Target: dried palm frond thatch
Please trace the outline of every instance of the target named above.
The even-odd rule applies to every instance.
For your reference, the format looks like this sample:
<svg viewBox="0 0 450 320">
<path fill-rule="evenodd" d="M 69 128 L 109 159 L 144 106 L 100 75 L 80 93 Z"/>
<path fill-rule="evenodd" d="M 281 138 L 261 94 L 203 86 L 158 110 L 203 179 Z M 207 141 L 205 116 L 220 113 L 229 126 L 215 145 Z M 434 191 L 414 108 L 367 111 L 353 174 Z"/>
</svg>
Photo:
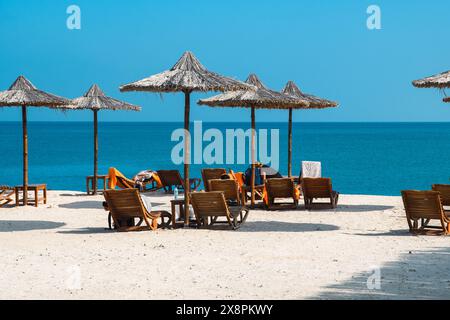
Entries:
<svg viewBox="0 0 450 320">
<path fill-rule="evenodd" d="M 121 91 L 169 92 L 183 92 L 200 91 L 204 92 L 211 91 L 226 91 L 245 90 L 252 89 L 252 87 L 240 81 L 227 77 L 218 74 L 207 70 L 191 52 L 186 51 L 174 66 L 169 70 L 153 75 L 149 77 L 120 87 Z"/>
<path fill-rule="evenodd" d="M 208 98 L 197 101 L 199 105 L 226 107 L 245 107 L 262 109 L 279 109 L 300 108 L 309 107 L 309 101 L 298 99 L 276 91 L 268 89 L 255 74 L 250 74 L 245 83 L 255 86 L 257 90 L 250 90 L 230 92 L 227 92 Z"/>
<path fill-rule="evenodd" d="M 79 109 L 102 110 L 124 110 L 139 111 L 142 109 L 139 107 L 107 96 L 106 96 L 96 83 L 89 88 L 89 89 L 83 96 L 72 100 L 73 109 Z"/>
<path fill-rule="evenodd" d="M 41 107 L 58 108 L 71 103 L 68 99 L 61 97 L 39 90 L 27 79 L 21 74 L 7 90 L 0 92 L 0 107 L 9 107 L 28 106 Z"/>
<path fill-rule="evenodd" d="M 298 99 L 302 99 L 306 100 L 309 104 L 308 108 L 312 108 L 317 109 L 324 108 L 337 107 L 339 103 L 329 100 L 325 99 L 312 95 L 303 93 L 293 81 L 288 81 L 285 87 L 282 91 L 285 94 Z"/>
<path fill-rule="evenodd" d="M 0 107 L 21 107 L 22 109 L 23 146 L 23 201 L 24 205 L 28 205 L 28 143 L 27 120 L 27 106 L 40 107 L 47 107 L 55 109 L 65 109 L 70 104 L 70 100 L 39 90 L 27 79 L 23 76 L 19 76 L 9 88 L 8 90 L 0 92 Z"/>
<path fill-rule="evenodd" d="M 450 87 L 450 71 L 447 71 L 442 73 L 414 81 L 412 83 L 415 87 L 422 88 L 437 88 L 441 89 L 448 88 Z"/>
<path fill-rule="evenodd" d="M 88 109 L 93 111 L 94 117 L 94 167 L 93 190 L 93 195 L 97 194 L 98 159 L 98 111 L 103 110 L 116 110 L 139 111 L 142 109 L 137 106 L 106 96 L 97 84 L 93 84 L 83 96 L 72 100 L 72 106 L 70 106 L 70 110 L 75 110 Z"/>
<path fill-rule="evenodd" d="M 141 91 L 162 93 L 177 92 L 183 92 L 185 96 L 184 129 L 189 134 L 190 112 L 190 94 L 195 91 L 207 92 L 208 91 L 222 91 L 249 90 L 254 89 L 249 85 L 237 80 L 217 74 L 206 69 L 192 53 L 187 50 L 178 61 L 171 69 L 138 81 L 120 86 L 121 92 L 130 91 Z M 185 192 L 185 203 L 184 207 L 185 213 L 185 224 L 189 225 L 189 170 L 190 148 L 190 135 L 186 134 L 184 141 L 184 170 Z"/>
</svg>

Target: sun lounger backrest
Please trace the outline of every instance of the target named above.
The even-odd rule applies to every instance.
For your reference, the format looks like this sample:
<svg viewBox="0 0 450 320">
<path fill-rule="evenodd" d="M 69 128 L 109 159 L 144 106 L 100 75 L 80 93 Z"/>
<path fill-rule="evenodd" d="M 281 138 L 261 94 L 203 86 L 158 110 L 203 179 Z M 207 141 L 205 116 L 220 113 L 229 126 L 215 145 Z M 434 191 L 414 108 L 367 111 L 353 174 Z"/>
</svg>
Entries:
<svg viewBox="0 0 450 320">
<path fill-rule="evenodd" d="M 209 185 L 209 181 L 215 179 L 220 179 L 222 175 L 227 174 L 226 169 L 222 168 L 205 168 L 207 169 L 202 169 L 202 176 L 204 187 L 206 191 L 212 191 Z"/>
<path fill-rule="evenodd" d="M 213 179 L 209 181 L 210 187 L 210 191 L 222 191 L 224 194 L 226 200 L 233 200 L 238 201 L 239 199 L 239 190 L 237 182 L 235 180 L 229 179 L 223 180 L 225 179 Z"/>
<path fill-rule="evenodd" d="M 310 198 L 326 198 L 331 196 L 332 192 L 332 184 L 330 178 L 302 178 L 302 187 L 305 197 Z"/>
<path fill-rule="evenodd" d="M 289 178 L 272 178 L 274 179 L 269 179 L 266 181 L 266 185 L 267 191 L 270 196 L 274 198 L 288 198 L 293 196 L 294 192 L 294 182 Z"/>
<path fill-rule="evenodd" d="M 118 216 L 125 218 L 130 217 L 142 217 L 144 214 L 144 208 L 140 198 L 139 193 L 137 189 L 126 189 L 122 190 L 108 190 L 104 192 L 104 195 L 112 214 Z"/>
<path fill-rule="evenodd" d="M 180 174 L 178 170 L 158 170 L 157 173 L 160 179 L 162 184 L 165 186 L 177 186 L 182 185 L 182 180 Z"/>
<path fill-rule="evenodd" d="M 432 186 L 432 190 L 434 191 L 438 191 L 440 193 L 441 197 L 442 204 L 445 206 L 450 206 L 450 185 L 439 184 L 435 184 Z"/>
<path fill-rule="evenodd" d="M 192 202 L 194 209 L 195 214 L 199 217 L 210 216 L 229 216 L 228 209 L 223 192 L 212 191 L 210 192 L 196 192 L 191 194 Z"/>
<path fill-rule="evenodd" d="M 439 192 L 435 191 L 402 191 L 402 196 L 405 208 L 406 213 L 410 218 L 415 219 L 421 218 L 428 219 L 441 219 L 443 215 L 443 211 Z"/>
</svg>

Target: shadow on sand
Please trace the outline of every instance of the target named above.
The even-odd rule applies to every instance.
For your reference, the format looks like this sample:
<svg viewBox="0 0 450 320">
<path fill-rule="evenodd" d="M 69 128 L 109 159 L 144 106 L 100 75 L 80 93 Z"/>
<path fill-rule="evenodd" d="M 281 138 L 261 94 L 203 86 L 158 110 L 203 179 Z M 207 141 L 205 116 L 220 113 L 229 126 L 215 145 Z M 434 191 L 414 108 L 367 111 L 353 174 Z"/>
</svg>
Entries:
<svg viewBox="0 0 450 320">
<path fill-rule="evenodd" d="M 394 206 L 376 205 L 338 205 L 337 212 L 342 212 L 340 211 L 347 212 L 364 212 L 383 211 L 392 209 L 396 208 Z"/>
<path fill-rule="evenodd" d="M 308 232 L 327 231 L 331 231 L 338 230 L 339 227 L 332 225 L 325 224 L 305 223 L 292 223 L 288 222 L 268 221 L 255 221 L 253 222 L 247 222 L 238 230 L 241 232 Z"/>
<path fill-rule="evenodd" d="M 408 236 L 409 237 L 413 236 L 409 231 L 407 228 L 406 229 L 392 230 L 385 232 L 369 233 L 359 233 L 353 234 L 351 235 L 364 236 L 372 237 L 389 236 L 395 236 L 399 237 L 403 236 L 404 237 Z"/>
<path fill-rule="evenodd" d="M 103 201 L 76 201 L 78 202 L 73 202 L 64 204 L 60 204 L 59 207 L 63 208 L 72 209 L 103 209 L 102 202 Z"/>
<path fill-rule="evenodd" d="M 0 220 L 0 232 L 22 231 L 41 230 L 49 229 L 53 229 L 61 227 L 66 224 L 61 222 L 43 221 L 31 221 L 9 220 Z"/>
<path fill-rule="evenodd" d="M 76 201 L 78 202 L 73 202 L 64 204 L 60 204 L 59 207 L 69 209 L 103 209 L 103 204 L 102 206 L 103 201 Z M 152 201 L 152 207 L 162 206 L 166 204 L 165 203 L 161 203 L 155 202 Z"/>
<path fill-rule="evenodd" d="M 373 269 L 366 272 L 355 275 L 350 279 L 342 283 L 326 287 L 325 292 L 312 298 L 315 299 L 450 299 L 450 273 L 448 272 L 450 263 L 450 248 L 441 248 L 428 251 L 413 251 L 402 255 L 400 260 L 386 263 L 385 265 L 380 266 L 379 273 L 381 277 L 379 289 L 373 286 L 376 273 Z M 372 284 L 372 290 L 368 289 L 368 280 L 370 276 L 369 284 Z"/>
<path fill-rule="evenodd" d="M 86 227 L 88 228 L 84 228 L 73 230 L 58 231 L 57 233 L 62 234 L 72 234 L 77 235 L 96 234 L 113 233 L 114 231 L 107 228 L 100 228 Z"/>
</svg>

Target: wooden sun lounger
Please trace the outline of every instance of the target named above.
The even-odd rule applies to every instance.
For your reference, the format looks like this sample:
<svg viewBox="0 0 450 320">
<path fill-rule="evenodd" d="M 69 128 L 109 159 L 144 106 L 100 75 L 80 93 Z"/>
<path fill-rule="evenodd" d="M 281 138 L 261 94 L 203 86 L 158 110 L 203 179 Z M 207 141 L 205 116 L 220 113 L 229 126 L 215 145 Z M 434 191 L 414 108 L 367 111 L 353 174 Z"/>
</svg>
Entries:
<svg viewBox="0 0 450 320">
<path fill-rule="evenodd" d="M 242 205 L 241 196 L 239 189 L 238 183 L 234 180 L 230 179 L 213 179 L 209 181 L 210 191 L 222 191 L 224 194 L 226 200 L 229 205 Z"/>
<path fill-rule="evenodd" d="M 138 189 L 125 189 L 123 190 L 108 190 L 104 192 L 107 208 L 110 212 L 110 217 L 112 218 L 114 225 L 114 229 L 118 231 L 135 231 L 154 230 L 157 228 L 166 228 L 170 226 L 171 220 L 171 214 L 166 211 L 156 211 L 148 212 L 145 207 L 142 201 Z M 157 219 L 161 219 L 161 223 L 157 224 Z M 136 218 L 140 219 L 136 224 L 135 221 Z M 142 222 L 145 222 L 145 226 L 141 226 Z M 110 222 L 110 228 L 112 227 Z"/>
<path fill-rule="evenodd" d="M 179 192 L 184 192 L 185 188 L 184 187 L 184 181 L 181 176 L 178 170 L 158 170 L 157 172 L 163 186 L 164 190 L 168 193 L 173 192 L 174 187 L 177 187 L 179 190 Z M 195 191 L 197 190 L 202 180 L 196 178 L 189 179 L 190 185 L 190 190 Z"/>
<path fill-rule="evenodd" d="M 227 173 L 226 169 L 222 168 L 207 168 L 201 170 L 202 177 L 205 191 L 212 191 L 209 184 L 210 180 L 217 179 L 221 179 L 222 175 L 227 174 Z"/>
<path fill-rule="evenodd" d="M 440 193 L 441 197 L 441 201 L 443 206 L 450 206 L 450 185 L 446 184 L 436 184 L 432 185 L 432 191 L 437 191 Z"/>
<path fill-rule="evenodd" d="M 409 190 L 405 191 L 402 191 L 402 196 L 409 228 L 410 232 L 414 234 L 439 234 L 448 235 L 450 232 L 450 218 L 444 211 L 440 192 L 436 191 L 416 191 Z M 428 224 L 432 220 L 439 220 L 441 226 L 432 226 Z"/>
<path fill-rule="evenodd" d="M 249 213 L 249 209 L 240 206 L 232 207 L 228 206 L 223 192 L 212 191 L 210 192 L 196 192 L 191 194 L 191 198 L 192 204 L 198 225 L 204 227 L 210 227 L 215 224 L 228 224 L 232 230 L 238 229 L 246 220 Z M 219 217 L 224 217 L 226 221 L 218 221 Z"/>
<path fill-rule="evenodd" d="M 0 186 L 0 207 L 2 207 L 13 201 L 14 201 L 13 196 L 15 193 L 14 188 L 7 186 Z"/>
<path fill-rule="evenodd" d="M 267 179 L 265 184 L 268 200 L 267 208 L 270 210 L 291 209 L 296 209 L 298 206 L 298 197 L 295 190 L 296 187 L 294 181 L 290 178 L 274 178 L 270 179 Z M 293 201 L 288 203 L 287 202 L 275 203 L 275 199 L 289 199 Z"/>
<path fill-rule="evenodd" d="M 124 176 L 116 175 L 117 182 L 116 186 L 122 189 L 132 189 L 136 188 L 136 183 L 135 181 Z M 141 184 L 143 189 L 142 192 L 146 192 L 155 191 L 159 189 L 157 186 L 155 181 L 151 181 L 149 182 Z"/>
<path fill-rule="evenodd" d="M 313 208 L 313 203 L 314 199 L 329 199 L 331 208 L 336 208 L 338 203 L 339 193 L 332 190 L 332 183 L 330 178 L 302 178 L 302 187 L 305 205 L 308 210 Z"/>
</svg>

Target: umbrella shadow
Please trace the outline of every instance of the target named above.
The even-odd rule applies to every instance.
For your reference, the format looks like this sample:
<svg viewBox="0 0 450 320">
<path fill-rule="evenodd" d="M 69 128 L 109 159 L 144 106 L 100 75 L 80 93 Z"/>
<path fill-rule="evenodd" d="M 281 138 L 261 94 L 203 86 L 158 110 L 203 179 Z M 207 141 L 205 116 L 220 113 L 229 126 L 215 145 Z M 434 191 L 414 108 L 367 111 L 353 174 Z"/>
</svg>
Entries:
<svg viewBox="0 0 450 320">
<path fill-rule="evenodd" d="M 103 209 L 102 202 L 103 201 L 76 201 L 78 202 L 74 202 L 63 204 L 57 205 L 62 208 L 73 209 Z"/>
<path fill-rule="evenodd" d="M 88 234 L 103 234 L 114 233 L 114 230 L 111 230 L 107 228 L 101 228 L 87 227 L 85 228 L 78 229 L 74 230 L 69 230 L 59 231 L 56 233 L 63 234 L 83 235 Z"/>
<path fill-rule="evenodd" d="M 410 237 L 415 236 L 408 231 L 410 230 L 404 229 L 399 229 L 397 230 L 391 230 L 387 232 L 367 233 L 359 233 L 353 234 L 351 235 L 364 236 L 372 237 L 389 236 L 395 236 Z"/>
<path fill-rule="evenodd" d="M 366 212 L 381 211 L 390 210 L 395 208 L 394 206 L 382 205 L 339 205 L 336 210 L 338 212 L 343 212 L 341 211 L 348 212 Z"/>
<path fill-rule="evenodd" d="M 358 300 L 389 299 L 393 300 L 406 299 L 450 299 L 449 293 L 450 287 L 450 276 L 447 265 L 450 265 L 450 248 L 440 248 L 426 251 L 412 251 L 402 254 L 399 260 L 386 263 L 378 268 L 372 267 L 365 272 L 358 273 L 342 283 L 330 285 L 325 288 L 325 291 L 311 299 L 321 299 Z"/>
<path fill-rule="evenodd" d="M 339 230 L 339 227 L 334 225 L 314 223 L 297 223 L 274 221 L 253 221 L 251 222 L 247 222 L 243 225 L 239 231 L 244 232 L 309 232 L 332 231 Z"/>
<path fill-rule="evenodd" d="M 61 222 L 43 221 L 31 220 L 33 221 L 10 220 L 0 220 L 0 232 L 23 231 L 41 230 L 54 229 L 64 226 L 66 224 Z"/>
</svg>

